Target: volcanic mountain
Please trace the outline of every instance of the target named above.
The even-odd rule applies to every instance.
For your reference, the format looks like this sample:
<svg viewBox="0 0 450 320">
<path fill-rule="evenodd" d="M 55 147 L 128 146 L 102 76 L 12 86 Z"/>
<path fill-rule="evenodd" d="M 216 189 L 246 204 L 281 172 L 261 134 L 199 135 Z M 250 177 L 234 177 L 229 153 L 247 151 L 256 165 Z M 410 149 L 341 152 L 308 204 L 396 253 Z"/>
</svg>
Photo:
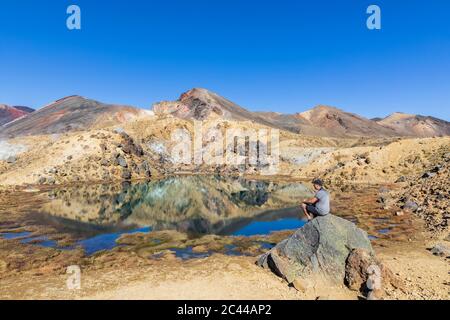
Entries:
<svg viewBox="0 0 450 320">
<path fill-rule="evenodd" d="M 23 107 L 19 106 L 13 107 L 2 104 L 0 104 L 0 126 L 2 126 L 10 122 L 25 116 L 30 113 L 34 111 L 33 109 L 27 107 Z"/>
<path fill-rule="evenodd" d="M 447 136 L 450 135 L 450 122 L 432 117 L 426 116 L 407 114 L 398 112 L 392 114 L 385 118 L 377 121 L 377 123 L 385 127 L 391 128 L 401 135 L 419 137 Z"/>
<path fill-rule="evenodd" d="M 157 103 L 152 107 L 156 114 L 169 114 L 179 118 L 195 120 L 218 119 L 245 121 L 250 121 L 276 128 L 306 135 L 339 137 L 350 136 L 393 136 L 397 135 L 395 130 L 383 126 L 373 121 L 332 107 L 320 106 L 306 112 L 295 114 L 284 114 L 272 112 L 251 112 L 228 100 L 216 94 L 205 89 L 195 88 L 185 93 L 176 101 L 172 102 L 168 101 Z"/>
<path fill-rule="evenodd" d="M 342 136 L 395 136 L 399 134 L 396 131 L 390 128 L 385 127 L 373 121 L 358 115 L 351 113 L 349 113 L 334 107 L 324 106 L 321 105 L 307 111 L 294 115 L 300 120 L 307 123 L 309 126 L 323 130 L 329 134 L 339 137 Z"/>
<path fill-rule="evenodd" d="M 249 111 L 230 101 L 208 90 L 200 88 L 195 88 L 182 94 L 178 100 L 174 101 L 166 101 L 157 103 L 153 105 L 153 111 L 158 115 L 169 114 L 176 117 L 184 119 L 197 120 L 218 119 L 244 121 L 252 121 L 269 126 L 273 124 L 265 120 L 257 114 Z"/>
<path fill-rule="evenodd" d="M 362 136 L 377 136 L 386 137 L 399 135 L 393 129 L 384 127 L 376 122 L 354 114 L 332 107 L 320 105 L 310 110 L 301 113 L 293 114 L 265 113 L 258 113 L 261 117 L 277 126 L 286 130 L 307 135 L 318 136 L 339 137 Z"/>
<path fill-rule="evenodd" d="M 94 128 L 110 126 L 127 122 L 146 115 L 150 112 L 129 106 L 105 104 L 78 96 L 70 96 L 54 102 L 32 113 L 27 116 L 5 125 L 0 130 L 0 135 L 5 136 L 14 136 L 35 135 L 61 133 L 71 131 L 77 131 L 86 130 Z"/>
</svg>

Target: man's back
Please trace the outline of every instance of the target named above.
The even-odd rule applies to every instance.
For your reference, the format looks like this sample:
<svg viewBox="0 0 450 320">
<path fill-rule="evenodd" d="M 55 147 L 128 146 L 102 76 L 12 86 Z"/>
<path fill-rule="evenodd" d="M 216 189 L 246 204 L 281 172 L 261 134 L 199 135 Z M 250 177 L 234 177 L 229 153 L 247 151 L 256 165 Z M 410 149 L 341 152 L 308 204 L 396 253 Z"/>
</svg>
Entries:
<svg viewBox="0 0 450 320">
<path fill-rule="evenodd" d="M 322 188 L 323 189 L 321 189 L 317 191 L 315 197 L 320 201 L 316 202 L 315 206 L 320 215 L 326 215 L 330 213 L 330 197 L 328 191 Z"/>
</svg>

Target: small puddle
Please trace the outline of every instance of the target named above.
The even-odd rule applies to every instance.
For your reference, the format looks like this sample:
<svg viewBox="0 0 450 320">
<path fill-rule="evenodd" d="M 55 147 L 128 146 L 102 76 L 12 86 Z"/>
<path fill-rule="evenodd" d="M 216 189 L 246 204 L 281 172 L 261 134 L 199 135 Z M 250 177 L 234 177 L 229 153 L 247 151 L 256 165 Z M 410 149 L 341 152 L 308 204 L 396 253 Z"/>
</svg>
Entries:
<svg viewBox="0 0 450 320">
<path fill-rule="evenodd" d="M 377 222 L 383 223 L 388 222 L 392 219 L 388 217 L 378 217 L 373 219 L 373 220 Z"/>
<path fill-rule="evenodd" d="M 385 228 L 387 229 L 383 229 L 376 231 L 380 234 L 385 235 L 391 232 L 391 229 L 389 228 Z"/>
<path fill-rule="evenodd" d="M 383 228 L 383 229 L 376 230 L 376 235 L 372 234 L 367 237 L 372 241 L 380 239 L 380 235 L 382 237 L 387 235 L 392 232 L 392 228 L 396 226 L 395 225 L 391 225 L 387 228 Z"/>
<path fill-rule="evenodd" d="M 26 244 L 34 244 L 45 247 L 50 248 L 54 248 L 63 249 L 65 248 L 59 248 L 57 242 L 53 240 L 48 239 L 46 236 L 40 236 L 36 237 L 32 237 L 21 240 L 21 243 Z"/>
<path fill-rule="evenodd" d="M 115 242 L 119 237 L 126 234 L 145 233 L 149 233 L 152 229 L 149 227 L 145 227 L 131 231 L 126 231 L 114 233 L 106 234 L 99 235 L 88 239 L 82 240 L 76 243 L 74 247 L 81 246 L 84 250 L 87 255 L 91 255 L 100 251 L 106 250 L 110 250 L 114 248 L 119 245 Z"/>
<path fill-rule="evenodd" d="M 235 245 L 230 244 L 225 246 L 225 254 L 229 256 L 241 256 L 243 255 L 239 250 L 238 251 L 239 247 Z"/>
<path fill-rule="evenodd" d="M 182 260 L 186 260 L 198 258 L 205 258 L 210 256 L 213 252 L 210 251 L 206 252 L 194 252 L 192 247 L 188 247 L 186 248 L 178 248 L 170 249 L 170 251 L 174 252 L 176 257 L 182 259 Z"/>
<path fill-rule="evenodd" d="M 30 236 L 31 234 L 31 232 L 22 232 L 18 233 L 1 233 L 0 236 L 1 237 L 7 240 L 11 240 L 25 238 Z"/>
</svg>

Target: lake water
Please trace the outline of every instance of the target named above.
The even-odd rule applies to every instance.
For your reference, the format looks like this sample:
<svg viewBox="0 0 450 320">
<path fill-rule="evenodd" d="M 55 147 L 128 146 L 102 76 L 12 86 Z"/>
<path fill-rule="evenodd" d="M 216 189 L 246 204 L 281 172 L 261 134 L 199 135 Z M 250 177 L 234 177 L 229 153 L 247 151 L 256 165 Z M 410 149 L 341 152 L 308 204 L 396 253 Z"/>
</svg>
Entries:
<svg viewBox="0 0 450 320">
<path fill-rule="evenodd" d="M 140 232 L 147 233 L 154 231 L 174 230 L 188 234 L 193 237 L 209 234 L 242 236 L 265 235 L 275 231 L 294 229 L 301 227 L 306 221 L 301 215 L 298 205 L 304 198 L 312 196 L 312 192 L 304 184 L 249 180 L 241 178 L 227 178 L 211 176 L 183 176 L 142 183 L 128 183 L 116 185 L 94 185 L 79 187 L 55 189 L 40 195 L 42 200 L 36 212 L 31 213 L 29 218 L 36 223 L 53 228 L 57 234 L 69 234 L 78 240 L 69 246 L 61 247 L 52 239 L 52 235 L 38 235 L 28 232 L 16 233 L 12 232 L 0 233 L 0 237 L 25 243 L 68 250 L 81 246 L 88 255 L 104 250 L 112 249 L 117 245 L 116 240 L 123 234 Z M 175 255 L 182 257 L 188 253 L 178 250 Z"/>
<path fill-rule="evenodd" d="M 273 232 L 301 228 L 306 222 L 300 211 L 299 204 L 303 199 L 312 197 L 313 193 L 306 185 L 298 182 L 283 182 L 252 180 L 241 178 L 228 178 L 213 176 L 178 176 L 150 182 L 83 186 L 58 188 L 42 193 L 27 195 L 24 203 L 33 199 L 33 210 L 27 211 L 26 224 L 18 226 L 17 231 L 0 227 L 0 237 L 25 244 L 36 245 L 63 250 L 70 250 L 81 246 L 88 256 L 103 250 L 109 250 L 117 246 L 116 240 L 124 234 L 147 233 L 169 230 L 173 230 L 186 234 L 191 238 L 212 234 L 228 236 L 244 236 L 267 235 Z M 374 240 L 388 236 L 398 226 L 390 222 L 391 218 L 374 213 L 370 205 L 376 200 L 367 199 L 368 204 L 347 200 L 344 196 L 344 200 L 337 203 L 339 212 L 343 207 L 350 215 L 344 217 L 356 223 L 363 222 L 363 226 L 369 233 L 370 238 Z M 190 248 L 174 249 L 175 255 L 181 258 L 203 256 L 203 253 L 194 253 Z M 57 239 L 61 239 L 61 235 L 67 236 L 74 241 L 64 246 L 58 245 Z M 27 223 L 39 228 L 52 231 L 38 232 L 30 232 Z M 227 254 L 237 254 L 236 248 L 227 248 Z M 364 212 L 348 205 L 357 205 L 363 208 Z M 269 248 L 273 244 L 260 244 Z"/>
</svg>

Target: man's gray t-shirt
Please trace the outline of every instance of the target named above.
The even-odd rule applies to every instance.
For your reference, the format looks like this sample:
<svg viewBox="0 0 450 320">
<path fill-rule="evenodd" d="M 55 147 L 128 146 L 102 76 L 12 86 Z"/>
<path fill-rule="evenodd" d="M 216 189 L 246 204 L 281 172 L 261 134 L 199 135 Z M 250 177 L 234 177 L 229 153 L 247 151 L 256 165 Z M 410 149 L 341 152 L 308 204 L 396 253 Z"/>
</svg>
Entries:
<svg viewBox="0 0 450 320">
<path fill-rule="evenodd" d="M 315 206 L 320 215 L 326 215 L 330 213 L 330 198 L 329 194 L 326 190 L 322 189 L 318 190 L 320 191 L 317 191 L 315 196 L 318 200 L 319 201 L 315 203 Z"/>
</svg>

